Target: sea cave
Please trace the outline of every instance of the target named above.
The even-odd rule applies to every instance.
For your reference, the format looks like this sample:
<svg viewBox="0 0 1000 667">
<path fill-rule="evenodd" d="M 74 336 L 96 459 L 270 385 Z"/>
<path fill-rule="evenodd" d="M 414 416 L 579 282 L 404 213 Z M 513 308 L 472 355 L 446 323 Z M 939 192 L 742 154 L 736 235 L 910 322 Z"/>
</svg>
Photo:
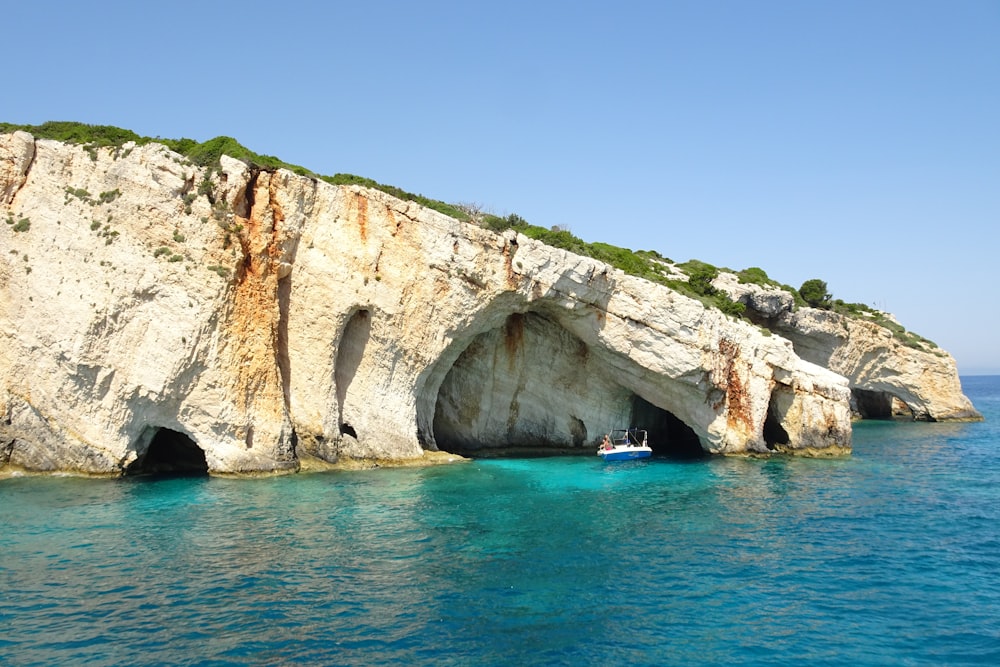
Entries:
<svg viewBox="0 0 1000 667">
<path fill-rule="evenodd" d="M 690 459 L 706 455 L 694 430 L 671 412 L 644 398 L 631 388 L 634 378 L 550 317 L 536 312 L 510 314 L 502 325 L 473 337 L 448 372 L 438 391 L 433 422 L 433 433 L 438 449 L 468 456 L 508 456 L 592 454 L 601 437 L 612 429 L 634 427 L 646 430 L 655 456 Z"/>
<path fill-rule="evenodd" d="M 141 453 L 137 447 L 138 457 L 124 471 L 124 475 L 172 475 L 195 476 L 208 475 L 208 467 L 204 451 L 187 435 L 170 429 L 162 428 L 147 428 L 142 437 L 140 443 L 151 435 L 148 446 Z"/>
</svg>

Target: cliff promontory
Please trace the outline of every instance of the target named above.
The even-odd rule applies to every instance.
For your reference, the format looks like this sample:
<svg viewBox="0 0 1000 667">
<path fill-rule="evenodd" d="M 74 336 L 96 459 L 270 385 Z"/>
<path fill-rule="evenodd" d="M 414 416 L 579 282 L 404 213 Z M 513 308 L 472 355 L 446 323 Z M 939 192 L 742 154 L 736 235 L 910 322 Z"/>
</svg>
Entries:
<svg viewBox="0 0 1000 667">
<path fill-rule="evenodd" d="M 0 313 L 0 468 L 118 475 L 150 470 L 200 468 L 216 473 L 289 472 L 309 463 L 425 461 L 436 452 L 480 452 L 517 447 L 589 452 L 609 429 L 641 422 L 661 452 L 842 454 L 850 449 L 852 388 L 896 397 L 929 418 L 945 418 L 973 410 L 959 390 L 951 357 L 918 358 L 907 372 L 945 378 L 945 399 L 887 384 L 892 361 L 872 354 L 849 330 L 835 341 L 812 347 L 806 314 L 789 312 L 778 336 L 671 290 L 512 232 L 495 233 L 360 185 L 334 185 L 282 169 L 262 170 L 224 156 L 216 167 L 200 167 L 157 143 L 90 148 L 14 133 L 0 135 Z"/>
</svg>

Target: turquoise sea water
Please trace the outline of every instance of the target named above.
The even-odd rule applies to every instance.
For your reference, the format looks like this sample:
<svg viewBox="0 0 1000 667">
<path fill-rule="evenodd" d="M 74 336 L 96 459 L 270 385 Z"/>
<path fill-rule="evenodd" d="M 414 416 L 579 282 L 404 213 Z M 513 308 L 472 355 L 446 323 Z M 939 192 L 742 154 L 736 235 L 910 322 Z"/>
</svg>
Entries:
<svg viewBox="0 0 1000 667">
<path fill-rule="evenodd" d="M 328 473 L 245 480 L 205 478 L 100 480 L 41 477 L 0 480 L 0 665 L 63 665 L 624 664 L 921 665 L 1000 664 L 1000 377 L 963 377 L 966 392 L 988 420 L 984 423 L 951 425 L 868 422 L 856 425 L 853 457 L 834 460 L 656 460 L 605 465 L 596 457 L 476 461 L 447 467 Z"/>
</svg>

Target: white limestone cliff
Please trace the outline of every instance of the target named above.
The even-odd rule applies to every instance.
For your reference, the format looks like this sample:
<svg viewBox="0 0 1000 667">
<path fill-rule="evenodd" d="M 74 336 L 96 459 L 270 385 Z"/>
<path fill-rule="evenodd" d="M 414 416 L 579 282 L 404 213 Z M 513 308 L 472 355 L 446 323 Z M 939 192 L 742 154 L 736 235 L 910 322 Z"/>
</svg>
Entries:
<svg viewBox="0 0 1000 667">
<path fill-rule="evenodd" d="M 790 293 L 780 288 L 740 283 L 735 275 L 723 272 L 713 284 L 747 306 L 749 314 L 757 321 L 793 343 L 796 353 L 805 359 L 841 374 L 848 379 L 852 393 L 852 411 L 860 417 L 908 416 L 914 420 L 935 421 L 976 421 L 982 418 L 962 390 L 956 363 L 949 353 L 916 336 L 897 336 L 888 328 L 865 316 L 853 317 L 815 308 L 794 308 L 794 299 Z"/>
<path fill-rule="evenodd" d="M 205 171 L 157 144 L 87 150 L 19 132 L 0 136 L 0 189 L 5 223 L 0 233 L 0 467 L 116 475 L 170 463 L 154 444 L 169 439 L 168 456 L 199 458 L 211 473 L 287 472 L 317 462 L 426 460 L 428 452 L 533 447 L 591 452 L 603 433 L 641 417 L 667 446 L 672 441 L 719 454 L 786 452 L 835 455 L 850 450 L 850 390 L 844 377 L 797 356 L 791 343 L 667 289 L 509 231 L 500 235 L 360 186 L 335 186 L 286 171 L 258 171 L 225 157 L 219 170 Z"/>
</svg>

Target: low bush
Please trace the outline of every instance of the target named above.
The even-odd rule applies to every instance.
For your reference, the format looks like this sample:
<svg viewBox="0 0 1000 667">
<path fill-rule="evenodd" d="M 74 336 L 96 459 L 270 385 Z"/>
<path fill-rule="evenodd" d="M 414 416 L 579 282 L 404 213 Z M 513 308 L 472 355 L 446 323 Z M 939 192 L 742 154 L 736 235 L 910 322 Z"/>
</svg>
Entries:
<svg viewBox="0 0 1000 667">
<path fill-rule="evenodd" d="M 53 121 L 34 126 L 0 123 L 0 134 L 24 129 L 37 137 L 83 145 L 95 160 L 97 148 L 120 147 L 129 142 L 141 145 L 156 142 L 183 156 L 192 163 L 209 169 L 197 187 L 197 195 L 190 193 L 185 199 L 185 209 L 188 213 L 195 196 L 206 195 L 213 205 L 212 216 L 226 232 L 226 248 L 230 243 L 230 233 L 241 229 L 230 225 L 225 202 L 213 202 L 212 170 L 219 168 L 221 155 L 225 154 L 260 169 L 284 168 L 303 176 L 320 179 L 335 185 L 357 185 L 378 190 L 404 200 L 411 201 L 462 221 L 474 221 L 483 228 L 497 232 L 512 229 L 552 246 L 602 261 L 629 274 L 662 284 L 736 317 L 744 315 L 745 306 L 710 285 L 720 271 L 717 267 L 695 260 L 673 265 L 688 276 L 687 282 L 671 276 L 664 265 L 674 263 L 653 250 L 634 251 L 604 243 L 588 243 L 573 235 L 567 227 L 546 228 L 533 225 L 517 214 L 502 216 L 480 213 L 482 208 L 449 204 L 352 174 L 338 173 L 331 176 L 322 176 L 300 166 L 287 163 L 275 157 L 253 152 L 231 137 L 221 136 L 201 142 L 186 138 L 172 139 L 143 137 L 131 131 L 111 126 Z M 736 273 L 740 282 L 780 287 L 792 295 L 797 306 L 809 305 L 830 309 L 849 316 L 864 317 L 890 329 L 909 344 L 934 346 L 931 342 L 907 332 L 890 320 L 872 315 L 874 311 L 860 304 L 849 304 L 839 300 L 832 301 L 825 282 L 818 279 L 807 280 L 799 290 L 771 280 L 762 268 L 751 267 Z M 86 190 L 66 187 L 67 197 L 74 196 L 88 203 L 97 204 Z M 184 258 L 163 246 L 154 251 L 155 258 L 170 253 L 169 261 L 180 261 Z M 98 195 L 100 203 L 109 203 L 120 195 L 118 189 Z M 27 231 L 30 225 L 26 218 L 14 225 L 15 231 Z M 225 267 L 208 267 L 222 276 Z M 174 241 L 183 242 L 184 236 L 175 231 Z"/>
</svg>

